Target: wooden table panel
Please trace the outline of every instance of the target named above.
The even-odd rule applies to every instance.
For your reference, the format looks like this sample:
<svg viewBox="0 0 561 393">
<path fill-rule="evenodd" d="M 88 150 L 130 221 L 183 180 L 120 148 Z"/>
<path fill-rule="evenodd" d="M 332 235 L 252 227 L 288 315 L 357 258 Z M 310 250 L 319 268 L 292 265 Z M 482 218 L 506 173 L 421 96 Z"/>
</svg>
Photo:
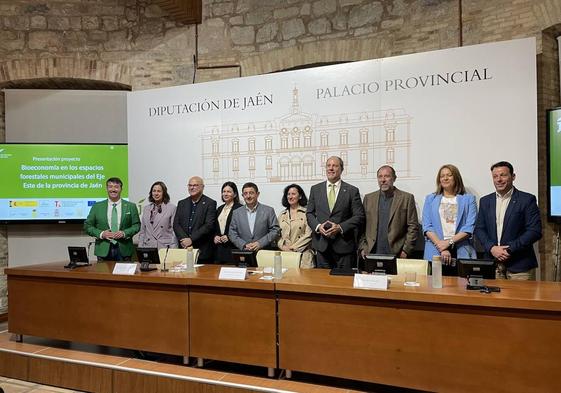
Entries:
<svg viewBox="0 0 561 393">
<path fill-rule="evenodd" d="M 191 356 L 276 368 L 276 307 L 275 300 L 272 294 L 266 295 L 244 291 L 222 291 L 215 289 L 211 291 L 200 289 L 192 288 L 190 294 L 190 339 Z"/>
<path fill-rule="evenodd" d="M 253 276 L 244 281 L 218 280 L 219 268 L 215 266 L 209 266 L 198 271 L 197 276 L 190 279 L 190 346 L 191 356 L 274 368 L 277 367 L 276 324 L 276 301 L 273 282 L 260 280 L 258 275 Z"/>
<path fill-rule="evenodd" d="M 470 297 L 460 302 L 473 305 L 454 304 L 414 300 L 440 296 L 431 288 L 416 288 L 412 291 L 392 283 L 394 290 L 384 291 L 352 290 L 352 284 L 341 285 L 341 291 L 355 296 L 340 296 L 323 292 L 337 292 L 333 285 L 324 286 L 322 273 L 314 272 L 291 281 L 309 281 L 304 292 L 300 292 L 301 283 L 292 291 L 288 280 L 278 284 L 283 290 L 279 294 L 279 368 L 426 390 L 458 392 L 479 390 L 483 386 L 490 391 L 554 391 L 560 386 L 557 377 L 561 364 L 561 312 L 553 311 L 519 309 L 511 307 L 486 307 L 486 300 L 500 303 L 500 297 L 469 292 L 456 285 L 457 279 L 447 280 L 448 287 L 443 291 L 454 291 L 456 296 Z M 526 306 L 528 300 L 522 294 L 530 289 L 521 290 L 518 295 L 512 289 L 521 285 L 504 282 L 505 290 L 500 294 L 507 305 L 511 306 L 517 301 Z M 537 283 L 527 283 L 527 287 L 535 287 Z M 313 274 L 318 276 L 315 288 Z M 362 292 L 364 297 L 357 296 Z"/>
<path fill-rule="evenodd" d="M 13 333 L 95 344 L 188 356 L 189 351 L 188 328 L 188 293 L 185 279 L 182 285 L 166 285 L 146 277 L 138 276 L 136 281 L 131 281 L 129 277 L 121 281 L 118 276 L 89 274 L 63 271 L 52 273 L 61 266 L 51 266 L 51 270 L 44 275 L 8 273 L 9 309 L 9 331 Z M 24 269 L 13 269 L 19 271 Z"/>
</svg>

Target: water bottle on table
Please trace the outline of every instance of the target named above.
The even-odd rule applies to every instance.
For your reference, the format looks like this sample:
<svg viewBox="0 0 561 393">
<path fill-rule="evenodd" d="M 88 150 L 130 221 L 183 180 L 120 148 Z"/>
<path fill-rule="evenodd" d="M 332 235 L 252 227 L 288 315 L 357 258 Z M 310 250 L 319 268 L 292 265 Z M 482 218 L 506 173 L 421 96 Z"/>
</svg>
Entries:
<svg viewBox="0 0 561 393">
<path fill-rule="evenodd" d="M 443 287 L 442 280 L 442 264 L 441 257 L 439 256 L 433 256 L 432 261 L 432 287 L 435 288 L 441 288 Z"/>
<path fill-rule="evenodd" d="M 281 253 L 280 251 L 276 251 L 274 256 L 273 275 L 274 279 L 278 279 L 282 278 L 282 258 Z"/>
<path fill-rule="evenodd" d="M 194 252 L 192 247 L 188 247 L 187 249 L 186 264 L 186 270 L 184 270 L 188 273 L 192 273 L 195 271 L 194 266 Z"/>
</svg>

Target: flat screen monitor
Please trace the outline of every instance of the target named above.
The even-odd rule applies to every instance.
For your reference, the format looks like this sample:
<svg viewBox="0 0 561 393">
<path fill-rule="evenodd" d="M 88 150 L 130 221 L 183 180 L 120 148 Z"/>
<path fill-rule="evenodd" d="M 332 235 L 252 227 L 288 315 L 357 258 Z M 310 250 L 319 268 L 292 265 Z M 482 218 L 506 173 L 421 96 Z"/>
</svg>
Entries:
<svg viewBox="0 0 561 393">
<path fill-rule="evenodd" d="M 86 247 L 69 246 L 68 248 L 69 258 L 70 262 L 79 263 L 89 263 Z"/>
<path fill-rule="evenodd" d="M 139 261 L 141 265 L 140 270 L 143 271 L 147 271 L 156 270 L 156 267 L 150 267 L 151 264 L 159 264 L 160 262 L 159 256 L 159 252 L 157 248 L 137 248 L 136 252 L 137 252 L 138 261 Z"/>
<path fill-rule="evenodd" d="M 368 273 L 379 273 L 391 275 L 397 275 L 397 265 L 396 256 L 392 254 L 368 254 L 365 259 L 364 270 Z"/>
<path fill-rule="evenodd" d="M 122 198 L 126 199 L 128 195 L 128 152 L 127 145 L 119 144 L 24 144 L 0 144 L 0 172 L 2 176 L 2 187 L 0 187 L 0 224 L 49 222 L 60 223 L 84 221 L 94 203 L 107 198 L 106 180 L 111 177 L 119 177 L 123 182 Z"/>
<path fill-rule="evenodd" d="M 553 222 L 561 222 L 561 107 L 547 110 L 547 145 L 547 171 L 548 219 Z"/>
<path fill-rule="evenodd" d="M 458 269 L 458 275 L 461 277 L 468 277 L 479 276 L 485 279 L 495 279 L 495 273 L 496 263 L 494 260 L 472 259 L 457 259 Z"/>
<path fill-rule="evenodd" d="M 89 260 L 86 247 L 73 246 L 69 246 L 68 249 L 69 259 L 69 263 L 64 267 L 70 269 L 82 266 L 89 266 Z"/>
<path fill-rule="evenodd" d="M 232 255 L 235 262 L 237 266 L 242 267 L 256 267 L 257 265 L 256 257 L 255 253 L 251 251 L 237 250 L 232 250 Z"/>
</svg>

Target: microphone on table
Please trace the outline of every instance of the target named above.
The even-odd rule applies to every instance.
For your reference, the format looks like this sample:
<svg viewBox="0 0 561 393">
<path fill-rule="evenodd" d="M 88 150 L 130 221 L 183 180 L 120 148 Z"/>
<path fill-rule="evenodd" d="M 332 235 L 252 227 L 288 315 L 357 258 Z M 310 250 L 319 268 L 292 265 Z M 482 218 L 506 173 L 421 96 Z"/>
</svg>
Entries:
<svg viewBox="0 0 561 393">
<path fill-rule="evenodd" d="M 88 258 L 88 263 L 89 261 L 90 251 L 91 245 L 92 245 L 96 242 L 94 241 L 89 241 L 86 250 L 86 254 Z"/>
<path fill-rule="evenodd" d="M 167 272 L 170 270 L 168 269 L 167 269 L 165 264 L 167 259 L 168 254 L 170 246 L 171 245 L 167 245 L 166 250 L 166 251 L 163 262 L 163 268 L 160 269 L 161 272 Z"/>
</svg>

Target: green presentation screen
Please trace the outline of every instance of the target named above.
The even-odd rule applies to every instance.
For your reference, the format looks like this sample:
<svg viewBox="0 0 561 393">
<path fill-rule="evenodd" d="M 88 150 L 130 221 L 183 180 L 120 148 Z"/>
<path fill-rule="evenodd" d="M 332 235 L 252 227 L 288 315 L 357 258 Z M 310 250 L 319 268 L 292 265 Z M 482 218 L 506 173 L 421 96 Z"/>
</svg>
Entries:
<svg viewBox="0 0 561 393">
<path fill-rule="evenodd" d="M 84 220 L 93 204 L 107 197 L 105 183 L 109 177 L 119 177 L 123 182 L 122 198 L 128 197 L 127 179 L 128 175 L 128 152 L 127 145 L 121 144 L 0 144 L 0 173 L 2 173 L 2 186 L 0 190 L 0 221 L 5 222 L 34 221 L 69 221 Z"/>
<path fill-rule="evenodd" d="M 556 108 L 547 111 L 547 120 L 548 132 L 547 136 L 548 188 L 548 218 L 552 221 L 561 222 L 561 108 Z"/>
</svg>

